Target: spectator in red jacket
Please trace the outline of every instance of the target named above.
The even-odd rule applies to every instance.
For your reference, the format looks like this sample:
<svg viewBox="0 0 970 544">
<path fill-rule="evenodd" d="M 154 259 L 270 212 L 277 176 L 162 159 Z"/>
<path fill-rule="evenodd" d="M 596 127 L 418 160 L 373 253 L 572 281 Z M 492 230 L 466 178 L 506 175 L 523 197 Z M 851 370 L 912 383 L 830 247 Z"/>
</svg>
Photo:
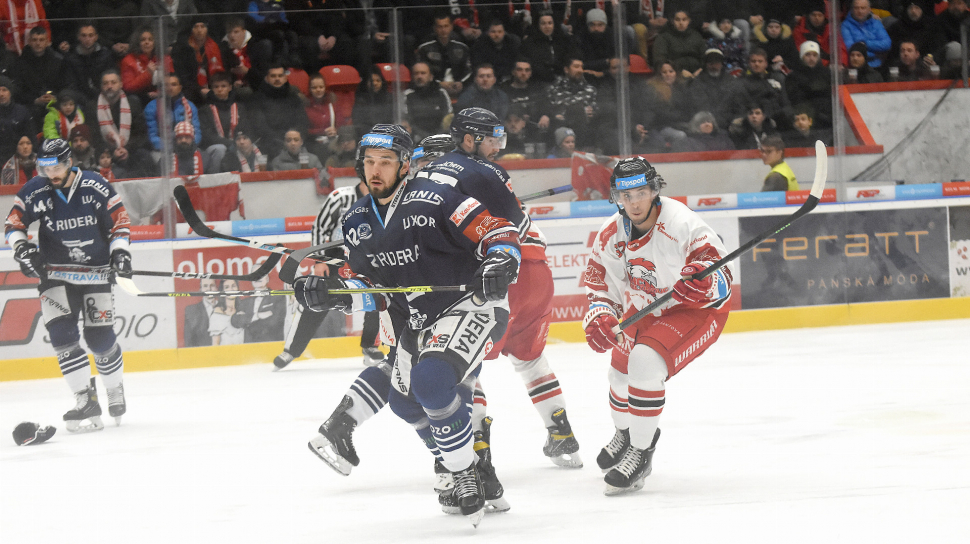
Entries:
<svg viewBox="0 0 970 544">
<path fill-rule="evenodd" d="M 136 31 L 131 40 L 130 53 L 121 60 L 121 69 L 123 89 L 126 93 L 137 95 L 142 103 L 146 104 L 158 97 L 158 86 L 162 81 L 162 77 L 167 73 L 175 72 L 170 56 L 164 58 L 164 68 L 160 74 L 158 71 L 160 67 L 156 53 L 156 44 L 155 33 L 147 26 Z"/>
<path fill-rule="evenodd" d="M 828 66 L 831 57 L 830 36 L 831 26 L 826 16 L 824 1 L 819 0 L 811 2 L 800 22 L 793 28 L 793 38 L 797 49 L 806 41 L 814 41 L 820 45 L 821 53 L 821 62 L 823 66 Z M 843 41 L 839 39 L 839 64 L 845 66 L 848 61 L 846 46 Z"/>
</svg>

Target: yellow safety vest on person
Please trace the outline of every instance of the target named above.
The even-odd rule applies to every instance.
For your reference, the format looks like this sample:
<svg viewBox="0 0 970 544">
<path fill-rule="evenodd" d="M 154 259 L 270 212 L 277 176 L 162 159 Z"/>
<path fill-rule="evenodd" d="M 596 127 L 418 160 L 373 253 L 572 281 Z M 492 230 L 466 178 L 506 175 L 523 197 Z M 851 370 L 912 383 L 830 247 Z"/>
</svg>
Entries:
<svg viewBox="0 0 970 544">
<path fill-rule="evenodd" d="M 768 175 L 772 173 L 778 173 L 787 179 L 787 191 L 796 191 L 800 189 L 794 173 L 784 160 L 771 169 Z"/>
</svg>

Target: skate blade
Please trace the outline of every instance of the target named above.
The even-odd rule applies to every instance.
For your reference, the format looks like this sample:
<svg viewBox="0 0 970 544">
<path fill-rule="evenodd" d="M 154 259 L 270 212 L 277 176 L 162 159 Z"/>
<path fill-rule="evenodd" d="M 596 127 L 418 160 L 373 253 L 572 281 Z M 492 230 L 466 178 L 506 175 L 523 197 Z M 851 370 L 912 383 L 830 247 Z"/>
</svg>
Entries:
<svg viewBox="0 0 970 544">
<path fill-rule="evenodd" d="M 99 416 L 94 416 L 83 420 L 75 420 L 65 421 L 66 428 L 69 432 L 81 434 L 103 430 L 104 426 Z M 85 420 L 89 423 L 84 424 Z"/>
<path fill-rule="evenodd" d="M 604 493 L 607 496 L 614 496 L 637 491 L 644 487 L 644 479 L 640 479 L 628 487 L 617 487 L 607 484 Z"/>
<path fill-rule="evenodd" d="M 122 418 L 121 416 L 118 416 L 114 417 L 115 426 L 118 427 L 122 426 L 121 425 Z"/>
<path fill-rule="evenodd" d="M 347 460 L 337 455 L 333 446 L 326 438 L 321 435 L 308 442 L 308 448 L 336 472 L 344 476 L 349 476 L 353 467 Z"/>
<path fill-rule="evenodd" d="M 485 507 L 473 513 L 466 515 L 466 518 L 472 523 L 473 527 L 477 528 L 481 521 L 484 517 L 485 513 Z"/>
<path fill-rule="evenodd" d="M 551 460 L 555 465 L 566 468 L 582 468 L 583 464 L 582 460 L 578 452 L 568 454 L 563 454 L 556 456 L 550 457 Z"/>
<path fill-rule="evenodd" d="M 504 497 L 491 500 L 486 500 L 486 504 L 483 511 L 487 514 L 500 513 L 508 511 L 511 507 L 509 502 Z M 442 505 L 442 512 L 451 515 L 457 515 L 461 513 L 459 506 Z"/>
</svg>

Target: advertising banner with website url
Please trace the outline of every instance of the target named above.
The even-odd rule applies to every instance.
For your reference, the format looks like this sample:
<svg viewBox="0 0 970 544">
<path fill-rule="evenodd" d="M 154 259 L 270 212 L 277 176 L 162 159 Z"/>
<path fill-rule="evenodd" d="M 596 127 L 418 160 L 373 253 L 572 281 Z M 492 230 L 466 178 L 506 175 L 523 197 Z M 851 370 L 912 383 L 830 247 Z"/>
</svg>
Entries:
<svg viewBox="0 0 970 544">
<path fill-rule="evenodd" d="M 746 286 L 742 302 L 742 309 L 753 309 L 949 297 L 947 209 L 942 207 L 913 209 L 898 209 L 812 214 L 801 219 L 739 259 Z M 748 239 L 766 230 L 779 220 L 779 216 L 739 217 L 740 239 Z"/>
</svg>

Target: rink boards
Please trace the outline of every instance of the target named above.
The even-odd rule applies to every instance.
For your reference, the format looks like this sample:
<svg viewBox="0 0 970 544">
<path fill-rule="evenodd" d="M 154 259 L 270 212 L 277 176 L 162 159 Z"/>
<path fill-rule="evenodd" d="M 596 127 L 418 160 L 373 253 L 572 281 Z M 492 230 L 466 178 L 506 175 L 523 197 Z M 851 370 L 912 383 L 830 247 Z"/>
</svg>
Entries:
<svg viewBox="0 0 970 544">
<path fill-rule="evenodd" d="M 725 332 L 970 317 L 970 197 L 902 202 L 827 204 L 738 259 L 731 314 Z M 115 288 L 116 329 L 129 371 L 266 363 L 282 350 L 282 341 L 188 348 L 186 330 L 199 326 L 188 316 L 201 299 L 185 297 L 157 298 L 133 297 Z M 0 268 L 3 281 L 0 285 L 0 381 L 60 376 L 41 318 L 36 290 L 28 286 L 8 250 L 0 252 Z M 587 309 L 580 281 L 594 236 L 606 217 L 538 220 L 549 244 L 547 254 L 556 288 L 550 336 L 551 342 L 581 342 L 585 339 L 578 323 Z M 263 262 L 268 254 L 252 248 L 205 239 L 138 242 L 132 248 L 135 269 L 243 275 Z M 719 234 L 730 252 L 793 211 L 793 207 L 749 210 L 717 210 L 700 213 Z M 358 337 L 314 339 L 304 356 L 316 358 L 359 356 Z M 198 291 L 200 281 L 138 276 L 134 279 L 141 291 Z M 265 243 L 281 242 L 294 249 L 306 246 L 306 233 L 256 238 Z M 360 315 L 347 321 L 347 328 L 359 335 Z M 288 300 L 283 331 L 288 329 L 294 301 Z M 284 288 L 275 274 L 271 274 L 269 288 Z M 241 290 L 253 287 L 247 282 L 240 282 Z"/>
</svg>

